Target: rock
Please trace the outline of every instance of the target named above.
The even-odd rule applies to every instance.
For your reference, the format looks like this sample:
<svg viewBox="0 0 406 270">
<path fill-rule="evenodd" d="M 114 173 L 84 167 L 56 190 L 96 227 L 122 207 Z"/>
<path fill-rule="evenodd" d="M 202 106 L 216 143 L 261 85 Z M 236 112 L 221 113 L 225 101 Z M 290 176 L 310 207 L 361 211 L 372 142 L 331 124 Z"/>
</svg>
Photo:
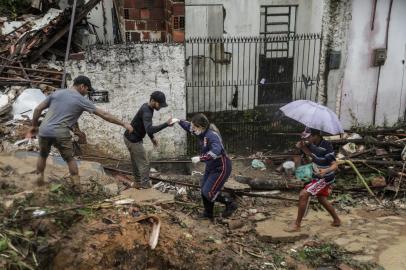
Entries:
<svg viewBox="0 0 406 270">
<path fill-rule="evenodd" d="M 194 238 L 193 237 L 192 235 L 188 233 L 184 233 L 185 237 L 185 238 L 190 239 Z"/>
<path fill-rule="evenodd" d="M 266 219 L 267 217 L 262 213 L 256 213 L 254 217 L 254 220 L 257 221 L 261 221 Z"/>
<path fill-rule="evenodd" d="M 256 209 L 250 209 L 248 210 L 249 214 L 251 214 L 252 215 L 257 213 L 259 211 Z"/>
<path fill-rule="evenodd" d="M 334 243 L 340 246 L 344 246 L 348 244 L 351 240 L 347 238 L 338 238 L 334 240 Z"/>
<path fill-rule="evenodd" d="M 385 177 L 381 176 L 376 176 L 378 177 L 374 177 L 371 181 L 371 185 L 374 187 L 384 187 L 386 186 L 386 182 Z"/>
<path fill-rule="evenodd" d="M 294 242 L 308 237 L 308 234 L 302 231 L 296 232 L 287 232 L 283 230 L 289 226 L 281 221 L 268 219 L 264 221 L 258 222 L 255 229 L 259 239 L 266 242 L 276 242 L 276 243 L 280 242 L 285 243 Z"/>
<path fill-rule="evenodd" d="M 353 268 L 344 263 L 342 263 L 338 266 L 339 270 L 355 270 Z"/>
<path fill-rule="evenodd" d="M 365 247 L 363 244 L 356 242 L 354 242 L 349 244 L 344 247 L 347 251 L 352 252 L 354 253 L 363 251 Z"/>
<path fill-rule="evenodd" d="M 233 230 L 243 227 L 245 223 L 243 220 L 229 220 L 228 223 L 228 228 L 231 230 Z"/>
</svg>

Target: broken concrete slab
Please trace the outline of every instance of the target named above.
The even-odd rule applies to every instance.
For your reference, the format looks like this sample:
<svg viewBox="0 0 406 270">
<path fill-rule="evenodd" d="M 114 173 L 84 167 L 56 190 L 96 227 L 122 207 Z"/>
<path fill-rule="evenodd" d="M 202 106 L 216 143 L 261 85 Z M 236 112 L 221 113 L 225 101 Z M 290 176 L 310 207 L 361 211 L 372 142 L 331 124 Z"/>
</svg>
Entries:
<svg viewBox="0 0 406 270">
<path fill-rule="evenodd" d="M 156 205 L 169 203 L 173 203 L 175 198 L 173 194 L 165 193 L 163 193 L 154 189 L 136 189 L 132 188 L 124 191 L 120 194 L 128 198 L 134 199 L 136 204 L 143 205 Z"/>
<path fill-rule="evenodd" d="M 288 224 L 277 220 L 265 220 L 267 221 L 258 222 L 256 226 L 256 233 L 262 241 L 271 242 L 276 242 L 276 243 L 280 242 L 285 243 L 294 242 L 306 238 L 310 235 L 302 231 L 296 232 L 288 232 L 284 231 L 288 226 Z"/>
</svg>

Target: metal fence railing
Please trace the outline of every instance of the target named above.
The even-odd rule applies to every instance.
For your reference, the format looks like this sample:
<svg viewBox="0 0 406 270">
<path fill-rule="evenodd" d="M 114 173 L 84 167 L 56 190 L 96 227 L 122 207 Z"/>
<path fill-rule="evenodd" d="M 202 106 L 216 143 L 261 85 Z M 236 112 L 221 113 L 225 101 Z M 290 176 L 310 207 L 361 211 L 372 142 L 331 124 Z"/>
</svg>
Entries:
<svg viewBox="0 0 406 270">
<path fill-rule="evenodd" d="M 185 60 L 187 113 L 191 115 L 198 112 L 205 113 L 221 130 L 225 143 L 229 145 L 229 152 L 246 152 L 254 151 L 261 145 L 269 145 L 271 138 L 266 134 L 294 131 L 296 126 L 279 121 L 274 120 L 279 107 L 293 100 L 302 99 L 317 101 L 317 91 L 319 79 L 319 66 L 321 43 L 321 35 L 317 33 L 303 34 L 295 34 L 291 33 L 283 35 L 272 35 L 265 37 L 191 38 L 185 41 Z"/>
</svg>

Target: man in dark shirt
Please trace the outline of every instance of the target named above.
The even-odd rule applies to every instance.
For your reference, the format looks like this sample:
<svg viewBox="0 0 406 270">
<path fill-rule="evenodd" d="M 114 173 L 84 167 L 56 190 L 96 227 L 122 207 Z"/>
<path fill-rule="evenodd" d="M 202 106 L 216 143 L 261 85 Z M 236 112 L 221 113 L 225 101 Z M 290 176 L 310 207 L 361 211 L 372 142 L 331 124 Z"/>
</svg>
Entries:
<svg viewBox="0 0 406 270">
<path fill-rule="evenodd" d="M 149 102 L 142 105 L 136 114 L 131 123 L 134 130 L 133 132 L 126 131 L 124 134 L 124 140 L 130 154 L 133 170 L 133 175 L 136 182 L 136 187 L 143 188 L 151 188 L 151 183 L 149 179 L 149 170 L 150 170 L 148 157 L 143 145 L 143 140 L 146 134 L 149 136 L 154 146 L 158 147 L 158 142 L 154 136 L 154 134 L 169 126 L 173 126 L 172 119 L 171 117 L 167 122 L 157 126 L 152 126 L 152 121 L 154 110 L 160 110 L 160 108 L 167 107 L 165 94 L 160 91 L 156 91 L 151 94 Z"/>
<path fill-rule="evenodd" d="M 300 192 L 299 199 L 298 215 L 296 220 L 286 231 L 292 232 L 300 230 L 302 220 L 305 214 L 308 201 L 309 201 L 310 196 L 316 196 L 319 202 L 329 213 L 332 216 L 333 220 L 332 226 L 340 226 L 341 222 L 338 216 L 330 202 L 328 202 L 327 198 L 331 192 L 332 188 L 331 185 L 335 180 L 335 172 L 338 167 L 335 157 L 334 151 L 331 143 L 323 139 L 319 130 L 311 129 L 306 128 L 302 135 L 302 140 L 298 142 L 296 146 L 305 154 L 306 154 L 313 164 L 313 178 L 312 182 L 306 185 L 304 189 Z"/>
</svg>

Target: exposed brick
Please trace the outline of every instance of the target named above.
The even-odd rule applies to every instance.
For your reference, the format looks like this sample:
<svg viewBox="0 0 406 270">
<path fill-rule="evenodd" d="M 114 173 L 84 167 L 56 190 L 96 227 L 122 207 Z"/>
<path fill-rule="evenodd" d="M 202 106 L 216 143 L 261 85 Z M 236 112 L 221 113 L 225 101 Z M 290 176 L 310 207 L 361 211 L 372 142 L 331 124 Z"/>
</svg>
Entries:
<svg viewBox="0 0 406 270">
<path fill-rule="evenodd" d="M 136 32 L 131 32 L 131 41 L 138 42 L 136 41 L 140 41 L 140 33 Z"/>
<path fill-rule="evenodd" d="M 173 15 L 178 16 L 184 16 L 185 14 L 185 8 L 184 4 L 180 5 L 182 4 L 178 4 L 174 5 L 172 9 L 173 13 Z"/>
<path fill-rule="evenodd" d="M 152 8 L 154 9 L 150 9 L 150 19 L 158 20 L 160 19 L 164 19 L 164 9 L 160 8 Z"/>
<path fill-rule="evenodd" d="M 142 32 L 142 38 L 143 36 L 142 40 L 147 41 L 145 40 L 150 40 L 150 33 L 148 32 Z"/>
<path fill-rule="evenodd" d="M 131 30 L 135 30 L 135 26 L 134 21 L 126 20 L 125 23 L 125 30 L 129 31 Z"/>
<path fill-rule="evenodd" d="M 145 3 L 144 0 L 132 0 L 135 2 L 134 7 L 140 9 L 145 7 Z M 149 0 L 145 0 L 147 1 Z"/>
<path fill-rule="evenodd" d="M 146 23 L 143 21 L 136 21 L 135 26 L 137 30 L 145 30 L 146 28 Z"/>
<path fill-rule="evenodd" d="M 153 0 L 154 2 L 153 6 L 155 7 L 162 8 L 164 7 L 164 0 Z"/>
<path fill-rule="evenodd" d="M 135 0 L 124 0 L 124 8 L 135 8 Z"/>
<path fill-rule="evenodd" d="M 150 19 L 150 10 L 148 9 L 141 9 L 140 15 L 141 19 Z"/>
<path fill-rule="evenodd" d="M 185 37 L 185 33 L 182 31 L 176 31 L 176 30 L 172 32 L 172 36 L 173 42 L 181 43 L 184 42 Z"/>
<path fill-rule="evenodd" d="M 155 31 L 157 30 L 156 23 L 156 21 L 147 21 L 146 24 L 146 30 Z"/>
</svg>

